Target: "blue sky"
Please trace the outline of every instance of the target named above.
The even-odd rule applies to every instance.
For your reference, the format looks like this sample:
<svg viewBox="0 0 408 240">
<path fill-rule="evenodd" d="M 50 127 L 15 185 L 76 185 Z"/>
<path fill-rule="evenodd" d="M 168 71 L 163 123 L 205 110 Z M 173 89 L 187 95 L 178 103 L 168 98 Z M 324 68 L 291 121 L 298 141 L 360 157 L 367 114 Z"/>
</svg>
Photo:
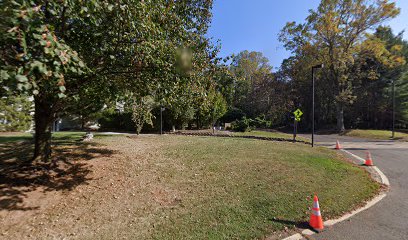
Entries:
<svg viewBox="0 0 408 240">
<path fill-rule="evenodd" d="M 207 36 L 214 38 L 214 41 L 221 40 L 221 49 L 220 56 L 224 57 L 231 54 L 246 50 L 263 52 L 266 57 L 268 57 L 273 67 L 278 67 L 283 59 L 289 56 L 277 38 L 279 32 L 288 21 L 293 21 L 302 22 L 308 14 L 308 9 L 315 9 L 321 0 L 215 0 L 213 11 L 213 20 Z M 408 40 L 408 0 L 396 0 L 397 6 L 401 8 L 401 13 L 397 18 L 385 23 L 392 26 L 395 33 L 407 29 L 404 38 Z"/>
</svg>

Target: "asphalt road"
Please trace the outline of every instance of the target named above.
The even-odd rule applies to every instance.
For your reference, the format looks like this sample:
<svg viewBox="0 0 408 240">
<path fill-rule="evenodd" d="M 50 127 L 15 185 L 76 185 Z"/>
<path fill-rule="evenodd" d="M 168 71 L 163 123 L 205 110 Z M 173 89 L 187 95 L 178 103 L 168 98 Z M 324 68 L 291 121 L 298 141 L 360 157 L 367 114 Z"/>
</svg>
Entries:
<svg viewBox="0 0 408 240">
<path fill-rule="evenodd" d="M 387 176 L 390 182 L 390 189 L 385 198 L 374 206 L 358 214 L 343 222 L 336 224 L 322 232 L 311 236 L 310 239 L 345 240 L 367 240 L 365 239 L 374 240 L 399 240 L 408 239 L 408 143 L 377 140 L 370 140 L 348 137 L 333 135 L 316 135 L 315 140 L 319 145 L 328 146 L 334 146 L 336 139 L 340 141 L 345 149 L 365 159 L 366 150 L 370 151 L 375 165 Z"/>
</svg>

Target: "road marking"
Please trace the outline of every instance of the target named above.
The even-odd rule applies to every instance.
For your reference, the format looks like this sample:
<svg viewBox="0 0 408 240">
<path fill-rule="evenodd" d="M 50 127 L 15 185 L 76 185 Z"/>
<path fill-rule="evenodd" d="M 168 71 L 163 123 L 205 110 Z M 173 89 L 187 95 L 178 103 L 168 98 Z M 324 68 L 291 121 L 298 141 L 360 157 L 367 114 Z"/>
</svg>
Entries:
<svg viewBox="0 0 408 240">
<path fill-rule="evenodd" d="M 373 166 L 372 168 L 378 173 L 381 179 L 382 183 L 383 184 L 389 186 L 390 186 L 390 184 L 389 180 L 385 175 L 377 166 Z M 342 149 L 340 150 L 350 155 L 359 160 L 363 163 L 365 162 L 365 159 L 362 158 L 346 150 Z"/>
<path fill-rule="evenodd" d="M 379 169 L 378 168 L 377 166 L 373 166 L 373 168 L 380 176 L 382 180 L 382 183 L 385 185 L 390 186 L 390 184 L 389 180 L 383 172 Z"/>
<path fill-rule="evenodd" d="M 365 206 L 356 210 L 337 219 L 332 220 L 328 220 L 324 222 L 324 226 L 331 226 L 335 224 L 343 221 L 346 220 L 360 212 L 365 210 L 373 206 L 387 196 L 385 195 L 387 194 L 383 193 L 377 196 L 366 204 Z"/>
</svg>

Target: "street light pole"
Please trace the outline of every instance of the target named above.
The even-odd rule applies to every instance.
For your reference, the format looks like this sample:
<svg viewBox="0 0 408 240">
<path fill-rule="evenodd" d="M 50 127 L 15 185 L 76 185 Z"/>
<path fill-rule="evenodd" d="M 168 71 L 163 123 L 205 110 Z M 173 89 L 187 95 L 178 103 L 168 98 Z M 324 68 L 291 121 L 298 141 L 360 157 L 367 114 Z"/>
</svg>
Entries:
<svg viewBox="0 0 408 240">
<path fill-rule="evenodd" d="M 312 69 L 312 147 L 314 147 L 314 141 L 315 123 L 315 77 L 314 70 L 316 69 L 323 68 L 324 65 L 322 64 L 318 64 L 320 65 L 313 66 Z"/>
<path fill-rule="evenodd" d="M 315 125 L 314 127 L 315 121 L 315 86 L 314 69 L 316 68 L 312 67 L 312 147 L 314 147 L 314 137 Z"/>
<path fill-rule="evenodd" d="M 395 101 L 395 80 L 392 80 L 392 98 L 393 104 L 392 102 L 393 107 L 392 118 L 392 139 L 396 138 L 395 137 L 395 104 L 396 106 Z"/>
</svg>

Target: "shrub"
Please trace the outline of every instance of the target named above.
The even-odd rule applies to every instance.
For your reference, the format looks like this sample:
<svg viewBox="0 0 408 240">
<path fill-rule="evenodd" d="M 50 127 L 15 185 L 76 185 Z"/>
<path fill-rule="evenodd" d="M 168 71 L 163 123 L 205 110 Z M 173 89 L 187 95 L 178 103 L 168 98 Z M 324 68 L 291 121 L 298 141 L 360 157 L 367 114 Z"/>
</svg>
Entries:
<svg viewBox="0 0 408 240">
<path fill-rule="evenodd" d="M 249 118 L 244 117 L 240 120 L 237 120 L 233 122 L 232 123 L 232 130 L 236 131 L 245 132 L 252 131 L 253 127 L 252 128 L 253 124 L 254 120 L 253 120 Z"/>
<path fill-rule="evenodd" d="M 257 117 L 256 117 L 254 121 L 253 119 L 253 123 L 254 127 L 259 128 L 271 128 L 272 126 L 272 121 L 270 121 L 266 120 L 264 115 L 262 115 Z"/>
<path fill-rule="evenodd" d="M 241 120 L 245 115 L 245 114 L 241 109 L 235 108 L 230 108 L 232 109 L 228 109 L 226 113 L 220 119 L 221 122 L 223 122 L 227 123 L 232 122 L 237 120 Z"/>
<path fill-rule="evenodd" d="M 132 120 L 132 113 L 128 112 L 123 113 L 115 111 L 105 111 L 102 113 L 102 117 L 98 120 L 98 122 L 101 126 L 102 131 L 103 130 L 118 131 L 129 131 L 133 132 L 137 130 L 136 129 L 134 122 Z"/>
</svg>

